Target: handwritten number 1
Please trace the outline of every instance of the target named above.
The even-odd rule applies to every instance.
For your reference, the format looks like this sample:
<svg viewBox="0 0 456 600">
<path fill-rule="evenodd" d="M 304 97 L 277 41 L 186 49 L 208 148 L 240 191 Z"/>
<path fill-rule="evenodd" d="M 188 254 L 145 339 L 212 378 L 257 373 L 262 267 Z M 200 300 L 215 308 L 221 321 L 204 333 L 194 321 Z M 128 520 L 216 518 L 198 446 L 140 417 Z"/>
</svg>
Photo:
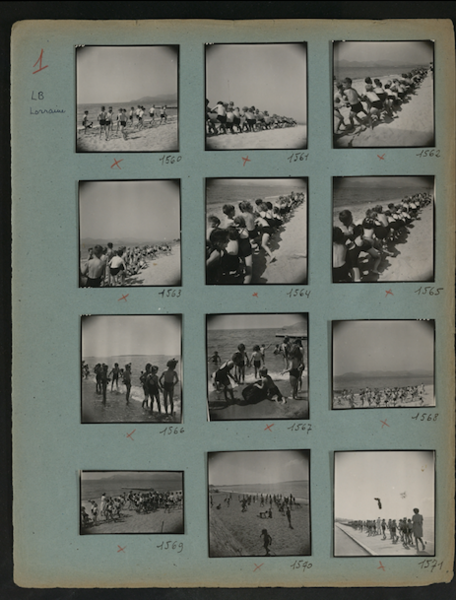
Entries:
<svg viewBox="0 0 456 600">
<path fill-rule="evenodd" d="M 39 57 L 35 64 L 34 63 L 33 67 L 36 67 L 39 62 L 39 69 L 38 69 L 31 74 L 35 74 L 44 69 L 48 67 L 48 65 L 42 66 L 43 55 L 44 51 L 45 50 L 41 49 L 41 52 Z"/>
</svg>

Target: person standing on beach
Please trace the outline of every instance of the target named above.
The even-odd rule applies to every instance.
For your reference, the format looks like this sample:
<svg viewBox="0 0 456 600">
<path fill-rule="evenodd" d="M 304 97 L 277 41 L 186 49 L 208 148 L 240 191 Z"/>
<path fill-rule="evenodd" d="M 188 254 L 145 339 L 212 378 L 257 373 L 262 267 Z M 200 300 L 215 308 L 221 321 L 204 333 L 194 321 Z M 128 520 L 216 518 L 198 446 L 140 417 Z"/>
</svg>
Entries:
<svg viewBox="0 0 456 600">
<path fill-rule="evenodd" d="M 128 405 L 129 401 L 131 386 L 131 365 L 130 363 L 126 365 L 125 366 L 125 370 L 123 374 L 123 382 L 126 387 L 126 402 Z"/>
<path fill-rule="evenodd" d="M 167 407 L 167 400 L 169 397 L 170 405 L 170 415 L 174 415 L 174 407 L 173 403 L 174 389 L 175 384 L 177 384 L 179 380 L 178 376 L 175 370 L 174 370 L 178 362 L 174 359 L 167 362 L 167 370 L 162 373 L 159 380 L 160 385 L 163 387 L 164 403 L 165 414 L 169 413 L 168 412 Z"/>
<path fill-rule="evenodd" d="M 92 288 L 96 288 L 100 287 L 103 280 L 104 280 L 106 268 L 106 261 L 102 257 L 103 248 L 99 245 L 96 245 L 93 250 L 93 257 L 87 261 L 81 270 L 81 274 L 86 277 L 86 286 Z"/>
<path fill-rule="evenodd" d="M 167 106 L 165 105 L 163 106 L 162 106 L 160 114 L 160 124 L 163 123 L 167 124 Z"/>
<path fill-rule="evenodd" d="M 104 106 L 102 106 L 99 114 L 97 118 L 99 123 L 100 129 L 100 133 L 99 137 L 101 138 L 103 131 L 105 134 L 106 140 L 108 140 L 108 136 L 106 128 L 106 118 L 107 114 Z"/>
<path fill-rule="evenodd" d="M 290 508 L 287 504 L 286 512 L 286 516 L 288 521 L 289 527 L 290 529 L 294 529 L 291 523 L 291 515 Z"/>
<path fill-rule="evenodd" d="M 418 507 L 413 509 L 414 514 L 412 517 L 412 530 L 415 540 L 416 547 L 416 551 L 419 552 L 418 542 L 421 542 L 422 546 L 422 551 L 425 551 L 425 545 L 423 541 L 423 521 L 424 521 L 423 517 L 419 512 Z"/>
<path fill-rule="evenodd" d="M 263 529 L 259 537 L 263 537 L 263 547 L 265 548 L 266 552 L 265 556 L 270 556 L 269 547 L 272 543 L 272 538 L 268 533 L 266 529 Z"/>
</svg>

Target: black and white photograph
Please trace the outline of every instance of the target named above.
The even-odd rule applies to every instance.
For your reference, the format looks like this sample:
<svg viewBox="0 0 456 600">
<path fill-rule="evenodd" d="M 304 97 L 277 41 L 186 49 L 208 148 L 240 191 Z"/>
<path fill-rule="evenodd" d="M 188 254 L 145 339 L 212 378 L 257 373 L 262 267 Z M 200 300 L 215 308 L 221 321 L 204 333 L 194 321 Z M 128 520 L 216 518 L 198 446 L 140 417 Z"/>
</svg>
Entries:
<svg viewBox="0 0 456 600">
<path fill-rule="evenodd" d="M 245 556 L 271 557 L 280 556 L 310 556 L 311 550 L 310 502 L 309 490 L 310 450 L 268 450 L 260 451 L 208 452 L 209 554 L 210 558 Z"/>
<path fill-rule="evenodd" d="M 76 152 L 175 152 L 179 150 L 178 126 L 178 93 L 179 47 L 174 45 L 153 46 L 83 46 L 76 47 L 76 91 L 77 97 Z"/>
<path fill-rule="evenodd" d="M 334 453 L 334 557 L 401 556 L 423 557 L 435 555 L 435 451 L 399 450 L 373 451 L 338 451 Z"/>
<path fill-rule="evenodd" d="M 184 534 L 183 486 L 183 471 L 80 471 L 80 535 L 107 534 Z"/>
<path fill-rule="evenodd" d="M 410 281 L 425 282 L 434 281 L 434 176 L 383 176 L 379 177 L 333 177 L 333 283 L 405 282 Z"/>
<path fill-rule="evenodd" d="M 273 149 L 307 149 L 307 43 L 246 44 L 206 44 L 206 150 Z"/>
<path fill-rule="evenodd" d="M 79 186 L 79 231 L 80 235 L 79 282 L 80 287 L 93 288 L 106 287 L 161 286 L 181 286 L 181 249 L 180 180 L 131 180 L 126 181 L 80 181 Z"/>
<path fill-rule="evenodd" d="M 434 120 L 434 41 L 338 41 L 333 43 L 333 66 L 334 148 L 432 147 L 435 143 Z"/>
<path fill-rule="evenodd" d="M 81 321 L 81 380 L 82 423 L 179 423 L 182 419 L 182 401 L 181 315 L 168 315 L 104 315 L 82 316 Z"/>
<path fill-rule="evenodd" d="M 434 386 L 435 336 L 435 320 L 348 320 L 332 322 L 332 333 L 333 409 L 369 409 L 434 407 L 436 403 Z"/>
<path fill-rule="evenodd" d="M 280 314 L 276 313 L 222 314 L 207 315 L 208 416 L 209 420 L 305 419 L 309 419 L 308 380 L 308 315 L 303 313 Z"/>
<path fill-rule="evenodd" d="M 206 180 L 206 284 L 211 285 L 265 284 L 307 285 L 307 244 L 308 178 L 212 178 Z"/>
</svg>

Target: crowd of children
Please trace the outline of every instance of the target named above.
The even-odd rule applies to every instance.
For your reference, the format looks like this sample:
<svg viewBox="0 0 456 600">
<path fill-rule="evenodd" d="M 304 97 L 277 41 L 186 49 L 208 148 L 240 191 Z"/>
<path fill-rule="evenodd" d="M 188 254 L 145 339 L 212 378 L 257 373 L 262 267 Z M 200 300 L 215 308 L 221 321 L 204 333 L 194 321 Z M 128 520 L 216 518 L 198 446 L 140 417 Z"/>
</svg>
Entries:
<svg viewBox="0 0 456 600">
<path fill-rule="evenodd" d="M 168 244 L 139 246 L 131 247 L 119 246 L 116 250 L 110 241 L 106 246 L 96 245 L 88 249 L 88 258 L 82 263 L 80 275 L 81 287 L 110 287 L 135 285 L 135 281 L 129 279 L 148 267 L 148 261 L 156 261 L 161 256 L 171 254 L 172 250 Z"/>
<path fill-rule="evenodd" d="M 128 132 L 139 131 L 146 127 L 150 128 L 156 125 L 166 124 L 168 121 L 167 105 L 160 106 L 154 105 L 149 109 L 148 114 L 146 107 L 138 104 L 136 110 L 133 105 L 128 113 L 126 108 L 119 108 L 116 115 L 111 105 L 108 109 L 103 105 L 97 117 L 100 139 L 103 135 L 107 142 L 110 138 L 121 137 L 128 141 Z M 87 135 L 93 127 L 94 122 L 90 120 L 89 111 L 85 109 L 82 121 L 82 125 L 84 129 L 84 135 Z"/>
<path fill-rule="evenodd" d="M 429 72 L 430 68 L 415 68 L 407 73 L 402 73 L 400 78 L 392 78 L 383 85 L 379 78 L 366 77 L 364 81 L 365 87 L 364 93 L 359 93 L 352 85 L 352 79 L 347 77 L 341 82 L 335 82 L 336 91 L 334 98 L 335 134 L 356 133 L 366 128 L 365 121 L 372 129 L 375 122 L 380 122 L 386 118 L 393 119 L 397 117 L 397 112 L 402 104 L 408 102 Z M 348 119 L 350 123 L 347 124 L 341 110 L 344 106 L 349 108 Z M 355 128 L 355 120 L 358 128 Z"/>
<path fill-rule="evenodd" d="M 361 222 L 355 223 L 351 211 L 342 209 L 338 217 L 340 225 L 333 227 L 333 283 L 340 283 L 359 282 L 366 278 L 370 279 L 371 275 L 380 276 L 379 268 L 386 257 L 395 255 L 392 251 L 394 244 L 400 241 L 404 241 L 413 226 L 413 221 L 420 218 L 422 209 L 433 202 L 433 196 L 429 193 L 419 193 L 412 196 L 406 196 L 398 203 L 389 203 L 385 211 L 380 204 L 366 211 L 365 217 Z"/>
<path fill-rule="evenodd" d="M 144 393 L 144 398 L 142 402 L 142 409 L 149 409 L 152 414 L 155 400 L 158 412 L 162 413 L 160 398 L 162 394 L 164 414 L 174 416 L 174 390 L 179 378 L 175 369 L 178 362 L 175 358 L 166 363 L 167 369 L 158 377 L 159 366 L 147 363 L 140 375 L 139 380 Z M 124 368 L 120 368 L 118 363 L 116 362 L 110 372 L 107 363 L 97 363 L 93 369 L 96 384 L 95 393 L 102 396 L 102 401 L 106 402 L 109 381 L 111 384 L 111 393 L 116 386 L 116 392 L 119 392 L 119 379 L 125 387 L 126 403 L 129 404 L 132 384 L 132 368 L 131 363 L 126 364 Z M 82 378 L 88 380 L 90 373 L 90 367 L 83 359 L 82 364 Z"/>
<path fill-rule="evenodd" d="M 153 489 L 146 492 L 133 491 L 125 492 L 116 496 L 108 496 L 104 492 L 101 497 L 100 505 L 93 500 L 89 500 L 90 508 L 90 516 L 84 506 L 81 507 L 81 528 L 84 529 L 96 526 L 102 523 L 115 522 L 123 519 L 126 516 L 120 511 L 134 511 L 139 514 L 145 514 L 162 510 L 166 513 L 178 508 L 182 508 L 182 491 L 171 491 L 159 492 Z"/>
<path fill-rule="evenodd" d="M 230 359 L 223 362 L 216 350 L 210 359 L 211 377 L 212 384 L 217 392 L 223 392 L 226 403 L 235 402 L 232 382 L 236 385 L 244 385 L 242 396 L 245 402 L 255 403 L 266 399 L 273 400 L 277 403 L 285 404 L 287 400 L 279 389 L 265 366 L 266 357 L 265 352 L 271 345 L 263 345 L 253 344 L 251 356 L 247 353 L 245 344 L 240 343 Z M 302 388 L 302 378 L 305 368 L 302 341 L 299 337 L 292 339 L 286 336 L 281 344 L 275 344 L 274 355 L 282 355 L 285 368 L 281 374 L 289 373 L 289 380 L 291 391 L 291 399 L 297 399 L 299 392 Z M 245 369 L 253 369 L 255 381 L 245 385 Z"/>
<path fill-rule="evenodd" d="M 417 405 L 424 405 L 424 397 L 426 393 L 425 385 L 422 383 L 419 385 L 415 385 L 380 388 L 374 388 L 372 389 L 368 387 L 360 389 L 358 394 L 355 394 L 352 389 L 345 389 L 334 394 L 334 402 L 335 406 L 346 406 L 352 408 L 359 408 L 402 407 L 408 404 L 413 403 Z"/>
<path fill-rule="evenodd" d="M 274 235 L 291 217 L 295 209 L 306 200 L 303 192 L 298 193 L 292 192 L 287 196 L 279 196 L 274 203 L 260 199 L 255 200 L 254 206 L 248 201 L 242 201 L 238 203 L 238 215 L 235 206 L 226 203 L 223 207 L 224 222 L 214 215 L 207 216 L 208 228 L 206 234 L 206 274 L 207 284 L 247 284 L 252 283 L 253 274 L 253 255 L 262 252 L 267 261 L 271 262 L 275 260 L 274 255 L 269 246 L 270 242 Z"/>
<path fill-rule="evenodd" d="M 206 135 L 217 135 L 230 133 L 235 134 L 250 132 L 256 132 L 271 129 L 290 127 L 296 126 L 297 122 L 294 118 L 275 114 L 269 115 L 268 111 L 259 109 L 254 106 L 249 107 L 245 106 L 241 109 L 235 105 L 233 101 L 228 102 L 218 101 L 214 108 L 209 108 L 209 100 L 206 100 Z"/>
<path fill-rule="evenodd" d="M 391 540 L 393 544 L 401 543 L 407 550 L 411 547 L 416 547 L 416 551 L 419 552 L 419 543 L 421 543 L 422 551 L 426 550 L 425 545 L 427 544 L 423 540 L 423 517 L 419 512 L 419 508 L 413 508 L 413 517 L 409 518 L 405 517 L 398 519 L 388 519 L 388 521 L 384 518 L 379 517 L 373 520 L 357 521 L 352 521 L 348 523 L 355 530 L 366 533 L 368 537 L 382 535 L 382 540 Z M 387 531 L 389 534 L 389 539 L 387 536 Z"/>
</svg>

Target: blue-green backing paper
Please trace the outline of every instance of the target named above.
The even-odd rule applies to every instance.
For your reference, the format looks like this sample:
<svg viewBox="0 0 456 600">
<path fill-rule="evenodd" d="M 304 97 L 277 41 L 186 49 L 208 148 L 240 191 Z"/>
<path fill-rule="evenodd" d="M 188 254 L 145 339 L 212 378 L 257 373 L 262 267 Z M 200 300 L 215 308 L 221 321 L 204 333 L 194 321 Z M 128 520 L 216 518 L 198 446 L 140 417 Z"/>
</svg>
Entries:
<svg viewBox="0 0 456 600">
<path fill-rule="evenodd" d="M 330 586 L 379 586 L 422 585 L 451 579 L 453 562 L 454 354 L 454 41 L 451 21 L 204 21 L 23 21 L 12 32 L 13 328 L 14 563 L 16 584 L 27 587 Z M 160 288 L 129 288 L 127 301 L 119 302 L 119 289 L 80 289 L 75 275 L 78 263 L 78 180 L 175 178 L 181 180 L 182 222 L 182 294 L 178 299 L 159 296 Z M 206 402 L 205 314 L 228 312 L 307 312 L 309 316 L 309 383 L 311 432 L 290 432 L 286 420 L 265 431 L 264 421 L 208 422 Z M 168 314 L 183 314 L 183 434 L 163 437 L 161 424 L 82 425 L 80 421 L 80 316 L 92 314 Z M 344 175 L 436 175 L 435 286 L 445 290 L 437 296 L 417 295 L 417 283 L 331 285 L 332 177 Z M 180 163 L 162 165 L 160 153 L 79 154 L 75 153 L 75 45 L 176 44 L 180 47 L 179 100 Z M 244 557 L 208 559 L 206 454 L 216 450 L 310 448 L 311 555 L 312 569 L 292 570 L 293 557 L 270 558 L 257 570 L 258 559 Z M 204 44 L 214 42 L 294 42 L 307 41 L 308 77 L 308 160 L 289 163 L 287 150 L 213 152 L 204 150 Z M 205 177 L 309 177 L 308 297 L 288 297 L 291 286 L 205 286 Z M 435 40 L 435 131 L 440 157 L 417 157 L 418 149 L 332 149 L 332 40 Z M 333 454 L 336 450 L 431 449 L 436 451 L 436 560 L 444 566 L 433 570 L 420 568 L 420 557 L 381 558 L 386 570 L 378 569 L 378 558 L 333 558 Z M 331 319 L 383 319 L 436 319 L 436 336 L 436 422 L 415 422 L 411 410 L 330 411 Z M 185 536 L 156 535 L 79 536 L 79 470 L 184 470 L 185 483 Z M 184 542 L 183 552 L 161 551 L 156 546 L 168 538 Z M 44 70 L 31 74 L 42 49 Z M 37 108 L 63 110 L 56 114 L 31 114 Z M 120 169 L 110 169 L 114 158 L 122 160 Z M 40 90 L 44 100 L 31 100 Z M 389 427 L 382 427 L 380 419 L 388 418 Z M 135 427 L 134 441 L 126 436 Z"/>
</svg>

